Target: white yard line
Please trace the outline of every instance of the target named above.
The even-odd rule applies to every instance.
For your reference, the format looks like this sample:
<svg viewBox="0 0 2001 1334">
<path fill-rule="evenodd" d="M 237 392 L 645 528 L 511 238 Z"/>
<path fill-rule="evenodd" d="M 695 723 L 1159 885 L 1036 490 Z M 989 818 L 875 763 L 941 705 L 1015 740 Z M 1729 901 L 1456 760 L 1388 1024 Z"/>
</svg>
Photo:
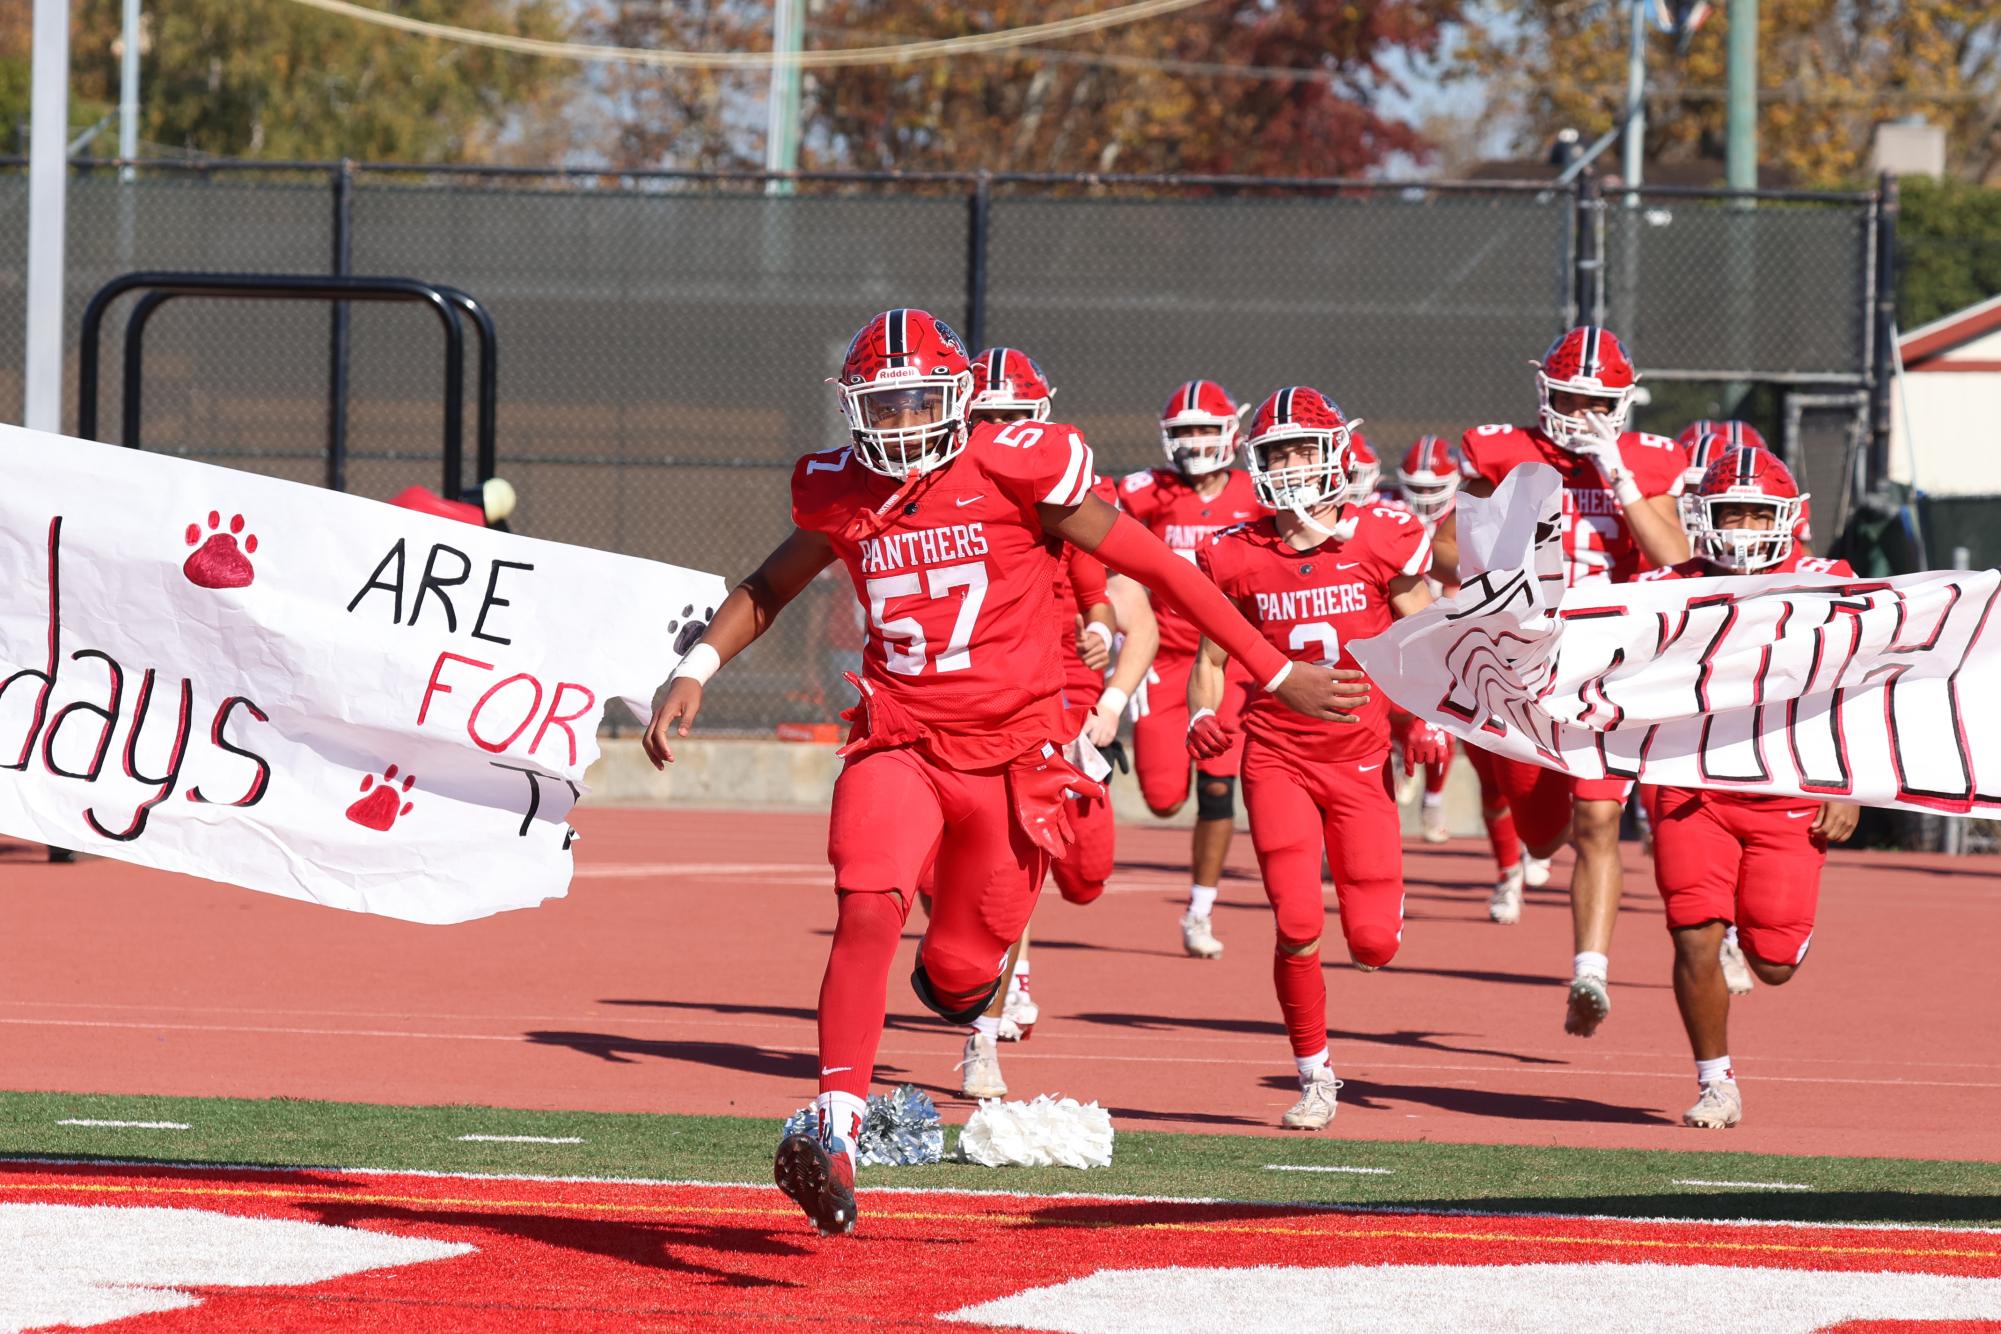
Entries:
<svg viewBox="0 0 2001 1334">
<path fill-rule="evenodd" d="M 1334 1165 L 1310 1165 L 1266 1164 L 1264 1170 L 1272 1171 L 1380 1175 L 1389 1175 L 1394 1174 L 1392 1169 L 1373 1167 Z"/>
<path fill-rule="evenodd" d="M 1776 1182 L 1731 1181 L 1694 1179 L 1674 1179 L 1673 1184 L 1685 1186 L 1775 1190 L 1810 1191 L 1815 1188 L 1808 1184 Z"/>
<path fill-rule="evenodd" d="M 496 1135 L 488 1134 L 466 1134 L 455 1137 L 458 1142 L 523 1143 L 565 1145 L 581 1144 L 585 1142 L 582 1137 L 570 1136 Z"/>
<path fill-rule="evenodd" d="M 60 1126 L 99 1128 L 120 1128 L 185 1131 L 191 1129 L 191 1125 L 185 1123 L 162 1121 L 107 1120 L 72 1118 L 59 1120 L 55 1123 Z"/>
</svg>

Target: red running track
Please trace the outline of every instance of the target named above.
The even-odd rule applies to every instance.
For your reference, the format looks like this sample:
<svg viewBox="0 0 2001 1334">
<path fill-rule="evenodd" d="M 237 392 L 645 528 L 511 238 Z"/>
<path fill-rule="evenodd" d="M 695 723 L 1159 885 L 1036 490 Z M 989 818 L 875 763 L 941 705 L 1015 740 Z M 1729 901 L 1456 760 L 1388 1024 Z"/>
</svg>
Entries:
<svg viewBox="0 0 2001 1334">
<path fill-rule="evenodd" d="M 734 1113 L 781 1118 L 814 1089 L 813 1007 L 833 912 L 823 859 L 825 817 L 804 813 L 584 809 L 571 897 L 540 908 L 444 929 L 363 917 L 107 861 L 45 866 L 38 850 L 0 843 L 0 1080 L 17 1089 L 475 1104 L 581 1110 Z M 1747 1122 L 1727 1135 L 1683 1130 L 1675 1120 L 1696 1090 L 1668 984 L 1669 951 L 1647 861 L 1628 845 L 1628 890 L 1613 956 L 1615 1012 L 1594 1040 L 1568 1039 L 1559 1028 L 1570 949 L 1567 905 L 1558 891 L 1532 892 L 1519 927 L 1488 924 L 1484 844 L 1409 850 L 1409 921 L 1400 957 L 1378 975 L 1329 964 L 1335 1064 L 1346 1081 L 1337 1137 L 2001 1160 L 2001 1057 L 1990 956 L 2001 914 L 2001 885 L 1982 859 L 1843 853 L 1831 859 L 1813 957 L 1792 986 L 1761 989 L 1735 1006 L 1732 1049 L 1747 1098 Z M 1228 952 L 1214 963 L 1182 958 L 1175 921 L 1185 889 L 1185 833 L 1124 829 L 1114 890 L 1086 909 L 1047 896 L 1037 916 L 1033 979 L 1044 1017 L 1031 1042 L 1003 1050 L 1014 1096 L 1050 1091 L 1101 1100 L 1122 1127 L 1271 1133 L 1295 1086 L 1269 978 L 1270 921 L 1241 838 L 1216 919 Z M 930 1088 L 954 1121 L 960 1037 L 921 1014 L 905 983 L 915 928 L 893 978 L 880 1077 Z"/>
</svg>

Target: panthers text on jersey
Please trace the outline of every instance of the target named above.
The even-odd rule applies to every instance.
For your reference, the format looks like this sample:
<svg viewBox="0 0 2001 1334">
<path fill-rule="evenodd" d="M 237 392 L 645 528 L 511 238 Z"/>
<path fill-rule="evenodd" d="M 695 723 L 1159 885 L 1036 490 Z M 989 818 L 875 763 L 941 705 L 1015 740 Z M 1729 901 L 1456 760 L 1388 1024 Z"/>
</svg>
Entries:
<svg viewBox="0 0 2001 1334">
<path fill-rule="evenodd" d="M 1623 582 L 1637 575 L 1646 563 L 1612 490 L 1591 458 L 1557 447 L 1539 428 L 1487 424 L 1467 430 L 1462 437 L 1462 456 L 1467 474 L 1497 485 L 1518 465 L 1540 462 L 1554 467 L 1562 478 L 1563 545 L 1567 586 L 1602 580 Z M 1680 495 L 1687 466 L 1686 453 L 1673 439 L 1629 431 L 1618 439 L 1621 458 L 1645 497 Z"/>
<path fill-rule="evenodd" d="M 1258 500 L 1248 472 L 1231 469 L 1226 485 L 1213 497 L 1204 499 L 1190 482 L 1173 469 L 1161 467 L 1126 474 L 1118 486 L 1118 504 L 1184 559 L 1194 560 L 1197 549 L 1215 533 L 1263 516 L 1268 512 Z M 1161 656 L 1192 655 L 1201 640 L 1200 630 L 1176 609 L 1156 600 Z"/>
<path fill-rule="evenodd" d="M 1062 661 L 1054 599 L 1059 542 L 1044 532 L 1036 505 L 1075 505 L 1087 496 L 1093 476 L 1091 451 L 1076 428 L 1046 421 L 975 425 L 964 451 L 944 467 L 903 487 L 862 467 L 847 448 L 808 455 L 798 461 L 792 478 L 793 519 L 798 528 L 827 534 L 869 616 L 863 674 L 926 730 L 921 746 L 942 765 L 969 770 L 999 766 L 1045 742 L 1066 740 L 1061 714 Z"/>
<path fill-rule="evenodd" d="M 1393 621 L 1388 589 L 1395 578 L 1424 574 L 1430 563 L 1430 542 L 1423 525 L 1410 513 L 1374 505 L 1350 507 L 1342 515 L 1356 523 L 1352 535 L 1302 552 L 1284 540 L 1273 517 L 1219 533 L 1198 551 L 1198 564 L 1273 645 L 1292 659 L 1357 670 L 1348 643 L 1385 632 Z M 1325 761 L 1367 758 L 1389 747 L 1389 698 L 1377 688 L 1360 711 L 1360 725 L 1321 721 L 1293 712 L 1271 695 L 1258 695 L 1244 712 L 1245 733 L 1308 767 Z"/>
</svg>

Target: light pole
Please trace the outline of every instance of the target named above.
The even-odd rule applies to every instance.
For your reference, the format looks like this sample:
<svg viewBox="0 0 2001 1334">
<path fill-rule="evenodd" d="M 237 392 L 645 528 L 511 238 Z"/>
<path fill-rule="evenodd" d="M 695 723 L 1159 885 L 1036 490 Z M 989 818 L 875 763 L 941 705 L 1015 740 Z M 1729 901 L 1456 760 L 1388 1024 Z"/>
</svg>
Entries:
<svg viewBox="0 0 2001 1334">
<path fill-rule="evenodd" d="M 774 61 L 770 74 L 767 109 L 767 130 L 764 164 L 768 172 L 796 172 L 798 162 L 801 73 L 798 64 L 788 61 Z M 804 0 L 774 0 L 773 39 L 773 56 L 796 55 L 802 46 Z M 767 194 L 791 194 L 794 182 L 786 180 L 767 181 Z"/>
<path fill-rule="evenodd" d="M 1731 190 L 1752 190 L 1757 186 L 1757 46 L 1758 0 L 1728 0 L 1726 184 Z"/>
<path fill-rule="evenodd" d="M 70 14 L 68 0 L 35 0 L 32 24 L 32 77 L 23 423 L 32 430 L 60 431 L 63 349 L 64 246 Z"/>
</svg>

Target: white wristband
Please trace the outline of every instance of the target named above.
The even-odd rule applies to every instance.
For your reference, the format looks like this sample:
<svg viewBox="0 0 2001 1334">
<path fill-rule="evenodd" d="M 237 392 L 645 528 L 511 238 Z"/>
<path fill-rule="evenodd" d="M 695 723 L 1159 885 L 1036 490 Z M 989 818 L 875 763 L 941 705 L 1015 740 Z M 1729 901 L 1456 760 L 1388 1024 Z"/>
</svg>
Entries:
<svg viewBox="0 0 2001 1334">
<path fill-rule="evenodd" d="M 1189 720 L 1188 729 L 1190 733 L 1203 718 L 1216 716 L 1215 710 L 1210 708 L 1202 708 L 1192 713 Z"/>
<path fill-rule="evenodd" d="M 1267 693 L 1275 692 L 1287 678 L 1292 670 L 1294 665 L 1293 661 L 1288 660 L 1283 666 L 1262 688 Z"/>
<path fill-rule="evenodd" d="M 1642 491 L 1630 473 L 1620 473 L 1614 478 L 1613 489 L 1615 497 L 1622 507 L 1630 507 L 1642 501 Z"/>
<path fill-rule="evenodd" d="M 717 651 L 708 643 L 697 643 L 681 660 L 670 676 L 670 680 L 685 678 L 692 679 L 699 685 L 705 685 L 721 667 L 722 661 Z"/>
<path fill-rule="evenodd" d="M 1115 686 L 1107 685 L 1095 706 L 1095 712 L 1108 720 L 1117 720 L 1130 701 L 1127 692 Z"/>
<path fill-rule="evenodd" d="M 1108 649 L 1113 646 L 1114 634 L 1112 628 L 1100 622 L 1088 622 L 1085 627 L 1085 633 L 1099 636 Z"/>
</svg>

